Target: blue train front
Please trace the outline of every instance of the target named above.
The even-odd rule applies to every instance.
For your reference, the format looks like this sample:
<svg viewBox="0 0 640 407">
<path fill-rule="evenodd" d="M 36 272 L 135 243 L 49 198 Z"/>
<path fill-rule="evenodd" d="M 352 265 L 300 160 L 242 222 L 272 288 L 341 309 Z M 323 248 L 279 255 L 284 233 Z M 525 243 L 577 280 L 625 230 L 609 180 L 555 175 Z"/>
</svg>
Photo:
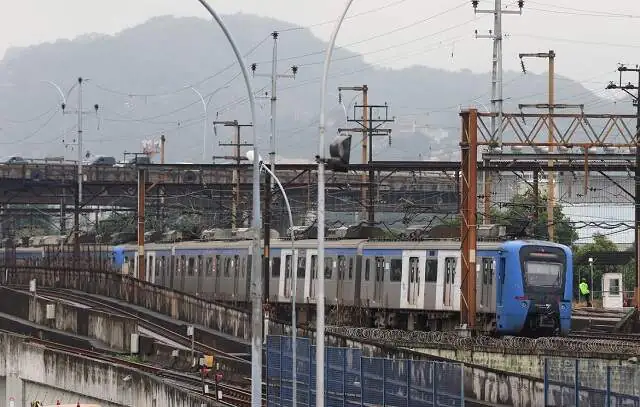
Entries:
<svg viewBox="0 0 640 407">
<path fill-rule="evenodd" d="M 504 243 L 500 254 L 497 270 L 497 302 L 496 306 L 497 332 L 501 334 L 531 336 L 567 335 L 570 331 L 571 323 L 573 274 L 572 253 L 569 247 L 548 242 L 532 241 L 514 241 Z"/>
</svg>

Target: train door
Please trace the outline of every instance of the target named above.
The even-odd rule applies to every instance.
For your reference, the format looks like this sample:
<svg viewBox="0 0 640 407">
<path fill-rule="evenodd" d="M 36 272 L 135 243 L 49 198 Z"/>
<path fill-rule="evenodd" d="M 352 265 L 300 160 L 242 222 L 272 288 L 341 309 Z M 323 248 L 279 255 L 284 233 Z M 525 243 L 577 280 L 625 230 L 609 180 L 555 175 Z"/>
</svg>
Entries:
<svg viewBox="0 0 640 407">
<path fill-rule="evenodd" d="M 424 278 L 421 278 L 424 273 L 426 258 L 426 253 L 423 251 L 404 251 L 402 259 L 402 269 L 401 292 L 400 306 L 403 308 L 423 308 L 424 304 Z"/>
<path fill-rule="evenodd" d="M 237 300 L 238 294 L 239 281 L 240 273 L 240 267 L 241 267 L 239 255 L 234 255 L 233 262 L 232 260 L 233 283 L 233 296 L 234 300 Z"/>
<path fill-rule="evenodd" d="M 290 298 L 291 294 L 291 290 L 292 262 L 292 249 L 283 249 L 280 253 L 280 271 L 278 288 L 278 295 L 281 300 L 285 299 Z"/>
<path fill-rule="evenodd" d="M 389 268 L 388 263 L 385 262 L 385 258 L 378 255 L 375 259 L 375 273 L 374 294 L 373 298 L 375 302 L 380 303 L 382 302 L 384 291 L 384 280 L 385 270 Z"/>
<path fill-rule="evenodd" d="M 506 259 L 504 256 L 500 256 L 498 266 L 496 272 L 496 282 L 497 286 L 496 295 L 496 305 L 500 308 L 503 304 L 503 290 L 505 277 Z"/>
<path fill-rule="evenodd" d="M 347 265 L 347 261 L 345 256 L 339 255 L 337 258 L 337 267 L 338 271 L 336 289 L 336 296 L 338 303 L 342 302 L 344 298 L 343 296 L 344 292 L 344 281 L 346 277 Z"/>
<path fill-rule="evenodd" d="M 125 275 L 129 275 L 130 271 L 129 261 L 129 257 L 128 256 L 124 256 L 124 261 L 122 265 L 122 274 Z"/>
<path fill-rule="evenodd" d="M 306 250 L 306 267 L 304 283 L 304 297 L 311 301 L 315 301 L 316 288 L 317 276 L 317 250 Z"/>
<path fill-rule="evenodd" d="M 203 283 L 205 271 L 204 264 L 204 260 L 202 255 L 198 255 L 196 263 L 196 270 L 195 272 L 197 277 L 196 282 L 196 286 L 195 291 L 197 295 L 202 295 L 204 291 L 204 287 Z"/>
<path fill-rule="evenodd" d="M 454 257 L 446 257 L 444 264 L 444 273 L 443 296 L 443 305 L 449 307 L 453 305 L 454 301 L 453 301 L 456 272 L 457 259 Z"/>
<path fill-rule="evenodd" d="M 145 281 L 152 282 L 150 283 L 155 284 L 156 270 L 156 252 L 146 252 L 146 264 Z"/>
<path fill-rule="evenodd" d="M 493 304 L 492 303 L 492 295 L 491 288 L 493 284 L 493 277 L 495 269 L 495 263 L 493 258 L 482 257 L 481 276 L 481 291 L 480 304 L 482 308 L 491 308 Z"/>
</svg>

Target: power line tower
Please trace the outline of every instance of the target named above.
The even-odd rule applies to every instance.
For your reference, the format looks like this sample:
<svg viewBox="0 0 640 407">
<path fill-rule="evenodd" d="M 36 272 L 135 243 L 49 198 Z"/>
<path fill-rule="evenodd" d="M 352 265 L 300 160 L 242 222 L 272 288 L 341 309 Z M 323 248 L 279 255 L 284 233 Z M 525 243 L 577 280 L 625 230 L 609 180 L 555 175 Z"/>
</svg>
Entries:
<svg viewBox="0 0 640 407">
<path fill-rule="evenodd" d="M 503 38 L 502 27 L 502 14 L 522 14 L 522 9 L 524 6 L 524 0 L 518 0 L 518 10 L 508 10 L 502 8 L 502 0 L 495 0 L 495 4 L 494 9 L 478 9 L 479 0 L 472 0 L 472 5 L 476 14 L 494 14 L 494 29 L 490 30 L 488 35 L 480 35 L 476 29 L 475 34 L 476 38 L 493 39 L 492 76 L 492 94 L 491 99 L 492 113 L 497 113 L 499 125 L 498 136 L 500 147 L 502 146 L 502 126 L 503 100 L 503 85 L 502 42 Z M 492 138 L 496 138 L 496 121 L 494 116 L 491 120 L 491 126 Z"/>
<path fill-rule="evenodd" d="M 353 118 L 347 118 L 347 123 L 355 123 L 361 126 L 357 128 L 339 128 L 337 132 L 361 132 L 363 135 L 363 163 L 366 158 L 366 154 L 368 151 L 368 158 L 367 163 L 369 164 L 368 179 L 366 183 L 368 188 L 367 221 L 371 227 L 375 222 L 374 189 L 373 145 L 373 136 L 387 136 L 389 141 L 389 145 L 391 145 L 391 129 L 385 129 L 381 128 L 385 123 L 394 122 L 396 118 L 389 118 L 388 113 L 388 106 L 386 102 L 384 105 L 374 105 L 368 104 L 367 96 L 368 88 L 365 84 L 363 87 L 339 88 L 339 90 L 361 90 L 363 93 L 363 99 L 365 103 L 361 105 L 354 105 Z M 373 118 L 375 113 L 376 119 Z"/>
<path fill-rule="evenodd" d="M 640 304 L 640 68 L 637 64 L 635 68 L 630 68 L 622 64 L 618 67 L 619 77 L 618 84 L 610 82 L 606 89 L 618 89 L 626 93 L 632 97 L 633 104 L 636 108 L 636 115 L 635 154 L 636 161 L 635 174 L 635 226 L 635 245 L 636 273 L 636 283 L 635 294 L 636 304 Z M 622 75 L 626 72 L 633 72 L 637 74 L 637 85 L 633 85 L 630 81 L 624 86 L 622 82 Z M 636 90 L 635 96 L 631 91 Z"/>
<path fill-rule="evenodd" d="M 83 196 L 83 162 L 84 158 L 83 147 L 83 116 L 87 114 L 94 113 L 97 115 L 99 108 L 99 104 L 94 104 L 93 110 L 83 110 L 82 88 L 84 81 L 82 77 L 78 77 L 77 81 L 78 91 L 78 96 L 77 109 L 74 111 L 63 110 L 63 114 L 77 114 L 77 139 L 72 143 L 66 145 L 76 145 L 77 155 L 78 183 L 77 194 L 75 194 L 74 231 L 74 243 L 76 247 L 77 255 L 79 255 L 80 217 L 80 210 L 82 206 Z"/>
<path fill-rule="evenodd" d="M 219 146 L 223 147 L 228 146 L 235 148 L 233 156 L 214 156 L 213 159 L 230 159 L 236 161 L 236 167 L 233 172 L 233 184 L 232 217 L 232 229 L 237 229 L 237 210 L 240 200 L 240 188 L 239 167 L 242 160 L 241 151 L 241 147 L 250 147 L 254 145 L 246 142 L 241 142 L 241 127 L 251 127 L 251 124 L 239 124 L 237 120 L 232 121 L 213 121 L 214 128 L 217 125 L 223 125 L 226 127 L 234 127 L 235 131 L 234 140 L 229 143 L 219 143 Z"/>
<path fill-rule="evenodd" d="M 488 35 L 484 35 L 478 34 L 477 28 L 475 31 L 476 38 L 489 39 L 493 39 L 492 67 L 491 112 L 495 115 L 491 117 L 490 126 L 491 136 L 492 140 L 498 140 L 498 147 L 502 148 L 502 138 L 503 128 L 502 124 L 503 106 L 503 67 L 502 42 L 503 38 L 502 27 L 502 14 L 522 14 L 522 9 L 524 5 L 524 0 L 518 0 L 518 11 L 502 9 L 502 0 L 495 0 L 494 9 L 478 9 L 479 0 L 473 0 L 471 1 L 475 14 L 494 14 L 494 29 L 490 30 Z M 490 201 L 492 178 L 491 173 L 483 172 L 483 194 L 486 204 Z M 491 222 L 489 215 L 489 209 L 485 207 L 483 219 L 483 223 L 487 224 Z M 496 126 L 496 115 L 497 119 L 498 126 Z"/>
<path fill-rule="evenodd" d="M 549 116 L 547 124 L 548 128 L 548 151 L 553 153 L 555 142 L 553 116 L 555 104 L 555 60 L 556 54 L 552 49 L 545 53 L 519 53 L 523 74 L 526 74 L 526 68 L 524 62 L 524 58 L 547 58 L 549 63 L 548 74 L 548 104 Z M 555 173 L 551 170 L 547 176 L 548 180 L 547 187 L 547 227 L 549 240 L 553 241 L 555 232 L 554 218 L 555 196 Z M 536 190 L 535 199 L 535 210 L 534 215 L 537 222 L 539 209 L 538 194 Z M 551 168 L 555 162 L 549 159 L 548 163 Z M 520 105 L 521 108 L 528 105 Z M 489 210 L 485 206 L 485 211 Z"/>
<path fill-rule="evenodd" d="M 277 74 L 278 66 L 277 67 L 278 58 L 278 41 L 279 33 L 275 30 L 271 35 L 273 39 L 272 66 L 271 74 L 260 74 L 256 73 L 257 67 L 257 63 L 251 63 L 251 69 L 254 77 L 271 77 L 271 90 L 270 95 L 266 96 L 270 99 L 271 111 L 271 117 L 270 119 L 271 125 L 269 160 L 271 172 L 275 174 L 276 136 L 277 81 L 280 78 L 284 78 L 295 79 L 298 69 L 296 65 L 290 67 L 291 74 Z M 274 184 L 270 174 L 266 172 L 265 177 L 265 201 L 263 218 L 264 240 L 263 272 L 265 281 L 269 281 L 270 275 L 270 240 L 271 218 L 271 209 L 272 193 Z M 268 301 L 269 296 L 268 283 L 264 288 L 264 301 Z"/>
</svg>

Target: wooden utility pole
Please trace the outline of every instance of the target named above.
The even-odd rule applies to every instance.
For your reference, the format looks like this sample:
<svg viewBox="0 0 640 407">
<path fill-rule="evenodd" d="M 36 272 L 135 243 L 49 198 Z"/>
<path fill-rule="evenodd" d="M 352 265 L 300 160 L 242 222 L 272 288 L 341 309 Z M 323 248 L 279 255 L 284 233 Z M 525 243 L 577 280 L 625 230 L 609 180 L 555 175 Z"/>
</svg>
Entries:
<svg viewBox="0 0 640 407">
<path fill-rule="evenodd" d="M 362 132 L 363 136 L 363 147 L 362 156 L 363 164 L 369 163 L 368 180 L 363 174 L 363 192 L 366 184 L 368 192 L 362 194 L 362 204 L 367 207 L 367 220 L 370 226 L 375 223 L 375 204 L 373 153 L 373 136 L 385 136 L 389 137 L 389 144 L 391 144 L 391 129 L 383 129 L 379 128 L 385 123 L 394 122 L 395 119 L 388 117 L 388 105 L 372 105 L 368 103 L 368 88 L 366 84 L 361 87 L 340 87 L 338 91 L 347 90 L 361 90 L 363 93 L 363 105 L 354 105 L 353 119 L 346 118 L 348 123 L 357 123 L 362 127 L 356 128 L 339 128 L 338 132 Z M 358 109 L 362 109 L 361 119 L 356 119 Z M 377 113 L 377 119 L 373 119 L 374 113 Z M 384 114 L 380 114 L 380 110 L 384 110 Z"/>
<path fill-rule="evenodd" d="M 635 145 L 635 159 L 636 163 L 635 170 L 635 192 L 634 196 L 635 208 L 635 245 L 636 279 L 635 296 L 636 308 L 640 307 L 640 66 L 636 65 L 635 69 L 622 65 L 618 66 L 619 76 L 619 83 L 610 82 L 606 89 L 618 89 L 623 91 L 632 97 L 634 106 L 636 107 L 636 129 L 633 141 Z M 623 72 L 632 72 L 637 74 L 637 86 L 629 82 L 624 86 L 622 82 L 622 76 Z M 636 94 L 631 93 L 632 90 L 636 90 Z"/>
<path fill-rule="evenodd" d="M 242 127 L 251 127 L 251 124 L 239 124 L 237 120 L 231 121 L 213 121 L 214 126 L 218 124 L 222 124 L 226 127 L 235 127 L 235 133 L 233 142 L 229 143 L 218 143 L 222 147 L 227 146 L 234 147 L 234 156 L 214 156 L 213 159 L 233 159 L 236 163 L 236 167 L 233 172 L 233 184 L 232 217 L 232 229 L 236 229 L 238 227 L 237 216 L 237 212 L 240 200 L 240 187 L 239 168 L 242 160 L 241 151 L 241 147 L 251 147 L 253 144 L 241 142 L 241 136 L 240 132 Z"/>
<path fill-rule="evenodd" d="M 366 85 L 348 87 L 348 86 L 338 88 L 339 94 L 339 102 L 343 103 L 341 91 L 345 90 L 362 92 L 362 104 L 363 108 L 362 113 L 362 129 L 358 129 L 354 130 L 362 132 L 362 139 L 361 143 L 362 147 L 361 152 L 361 163 L 366 165 L 368 154 L 368 135 L 367 137 L 369 121 L 368 120 L 368 86 Z M 362 174 L 361 199 L 361 203 L 364 204 L 367 200 L 367 189 L 366 185 L 367 179 L 367 174 Z M 354 120 L 355 118 L 355 108 L 354 110 Z M 348 117 L 347 118 L 347 122 L 349 122 Z"/>
<path fill-rule="evenodd" d="M 554 135 L 554 130 L 555 126 L 553 121 L 553 117 L 555 105 L 555 93 L 554 89 L 555 71 L 555 58 L 556 54 L 552 49 L 545 53 L 523 53 L 519 54 L 523 73 L 526 73 L 526 70 L 523 59 L 527 57 L 540 58 L 547 58 L 549 62 L 548 83 L 548 104 L 549 116 L 547 124 L 548 128 L 548 144 L 549 152 L 552 153 L 556 143 Z M 553 170 L 550 170 L 547 175 L 548 180 L 547 187 L 547 221 L 548 239 L 553 242 L 555 235 L 554 213 L 555 205 L 555 174 Z M 553 169 L 554 160 L 548 160 L 548 166 Z M 538 209 L 536 206 L 536 214 Z"/>
<path fill-rule="evenodd" d="M 143 168 L 138 168 L 138 199 L 137 222 L 137 232 L 138 254 L 138 272 L 137 278 L 143 280 L 145 279 L 145 250 L 144 246 L 145 228 L 145 214 L 146 172 Z"/>
</svg>

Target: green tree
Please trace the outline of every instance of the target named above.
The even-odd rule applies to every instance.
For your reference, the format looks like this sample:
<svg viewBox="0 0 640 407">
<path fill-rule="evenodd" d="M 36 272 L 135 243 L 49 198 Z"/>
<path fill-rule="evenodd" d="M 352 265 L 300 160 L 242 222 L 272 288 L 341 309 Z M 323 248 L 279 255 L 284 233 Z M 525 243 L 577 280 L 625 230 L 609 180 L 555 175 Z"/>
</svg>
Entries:
<svg viewBox="0 0 640 407">
<path fill-rule="evenodd" d="M 525 192 L 527 193 L 515 195 L 510 202 L 498 205 L 490 210 L 491 223 L 505 225 L 509 234 L 515 234 L 543 240 L 549 240 L 547 224 L 546 202 L 547 202 L 546 196 L 540 196 L 536 207 L 536 200 L 532 192 Z M 570 221 L 563 212 L 563 207 L 557 204 L 554 208 L 554 220 L 555 232 L 554 241 L 570 246 L 579 238 Z M 446 222 L 447 225 L 454 226 L 460 226 L 460 219 L 457 218 Z M 483 214 L 480 210 L 478 213 L 478 224 L 483 223 Z M 536 208 L 538 208 L 537 221 L 535 220 L 536 216 Z"/>
<path fill-rule="evenodd" d="M 538 239 L 545 240 L 549 240 L 548 227 L 547 225 L 548 217 L 546 209 L 547 205 L 547 195 L 539 196 L 537 206 L 535 197 L 532 191 L 525 192 L 527 193 L 517 195 L 513 198 L 504 215 L 503 220 L 514 226 L 526 219 L 531 235 Z M 563 212 L 563 206 L 556 203 L 554 208 L 553 221 L 555 232 L 553 241 L 570 246 L 579 238 L 569 219 Z M 533 220 L 537 208 L 538 215 L 537 221 Z"/>
<path fill-rule="evenodd" d="M 574 290 L 576 290 L 581 278 L 586 278 L 588 283 L 591 285 L 590 281 L 591 277 L 591 266 L 588 262 L 588 257 L 597 258 L 597 253 L 602 252 L 617 252 L 619 247 L 608 238 L 600 233 L 593 236 L 593 242 L 578 246 L 574 246 L 573 250 L 574 258 L 574 277 L 575 285 Z M 596 260 L 593 265 L 593 285 L 590 289 L 594 292 L 594 297 L 599 298 L 602 290 L 602 286 L 601 282 L 603 273 L 616 269 L 616 267 L 599 264 Z"/>
</svg>

